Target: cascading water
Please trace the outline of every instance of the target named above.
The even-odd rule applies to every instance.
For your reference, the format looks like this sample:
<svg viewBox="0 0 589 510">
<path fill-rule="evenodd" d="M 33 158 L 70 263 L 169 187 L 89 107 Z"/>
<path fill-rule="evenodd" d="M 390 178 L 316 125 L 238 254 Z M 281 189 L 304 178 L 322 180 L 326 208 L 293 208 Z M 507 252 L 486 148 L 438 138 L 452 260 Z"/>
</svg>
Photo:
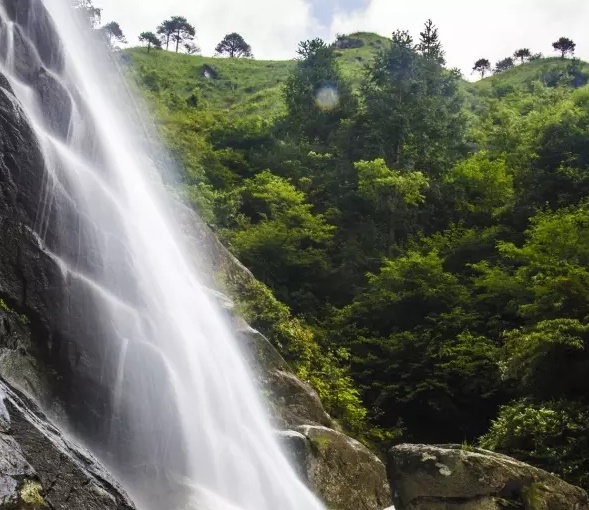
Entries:
<svg viewBox="0 0 589 510">
<path fill-rule="evenodd" d="M 152 510 L 192 508 L 201 510 L 319 510 L 324 508 L 294 473 L 278 445 L 249 372 L 229 328 L 183 252 L 181 241 L 164 211 L 161 182 L 135 133 L 124 90 L 105 50 L 91 43 L 87 28 L 76 20 L 67 0 L 0 0 L 0 74 L 7 76 L 9 87 L 0 80 L 0 87 L 11 90 L 38 138 L 45 160 L 43 190 L 34 229 L 40 248 L 60 266 L 73 297 L 68 305 L 63 324 L 84 323 L 87 331 L 77 337 L 77 360 L 92 351 L 103 363 L 81 379 L 96 382 L 81 398 L 72 399 L 68 407 L 70 429 L 121 477 L 141 508 Z M 88 402 L 94 402 L 95 415 L 88 416 Z M 72 395 L 83 390 L 72 384 Z"/>
</svg>

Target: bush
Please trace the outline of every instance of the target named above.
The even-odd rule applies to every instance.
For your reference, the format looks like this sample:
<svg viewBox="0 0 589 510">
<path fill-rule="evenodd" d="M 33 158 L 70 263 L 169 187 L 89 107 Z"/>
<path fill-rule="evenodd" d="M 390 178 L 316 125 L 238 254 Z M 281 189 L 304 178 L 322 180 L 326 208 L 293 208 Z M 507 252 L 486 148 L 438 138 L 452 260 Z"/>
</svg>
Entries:
<svg viewBox="0 0 589 510">
<path fill-rule="evenodd" d="M 481 447 L 507 454 L 561 476 L 571 482 L 587 489 L 589 485 L 589 409 L 573 402 L 555 401 L 538 404 L 521 399 L 503 407 L 498 417 L 493 423 L 488 433 L 478 441 Z"/>
</svg>

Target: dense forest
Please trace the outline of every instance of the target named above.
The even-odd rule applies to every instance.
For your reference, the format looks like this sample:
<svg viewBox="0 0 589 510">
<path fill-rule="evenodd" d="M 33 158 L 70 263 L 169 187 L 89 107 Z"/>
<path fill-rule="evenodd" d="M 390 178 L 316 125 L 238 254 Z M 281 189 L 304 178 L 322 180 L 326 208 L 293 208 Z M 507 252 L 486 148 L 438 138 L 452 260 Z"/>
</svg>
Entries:
<svg viewBox="0 0 589 510">
<path fill-rule="evenodd" d="M 368 33 L 341 37 L 332 45 L 318 39 L 300 43 L 297 61 L 278 63 L 231 59 L 212 59 L 137 48 L 120 53 L 127 73 L 139 86 L 181 171 L 181 187 L 186 197 L 261 283 L 254 286 L 220 280 L 239 298 L 241 310 L 255 327 L 267 334 L 301 377 L 313 384 L 340 425 L 374 447 L 383 449 L 400 441 L 481 445 L 541 466 L 587 488 L 589 484 L 589 110 L 589 66 L 572 57 L 545 58 L 526 49 L 498 63 L 494 75 L 474 84 L 464 81 L 459 72 L 446 68 L 443 48 L 434 25 L 429 21 L 417 40 L 402 30 L 385 39 Z M 484 75 L 491 63 L 478 61 L 474 69 Z"/>
</svg>

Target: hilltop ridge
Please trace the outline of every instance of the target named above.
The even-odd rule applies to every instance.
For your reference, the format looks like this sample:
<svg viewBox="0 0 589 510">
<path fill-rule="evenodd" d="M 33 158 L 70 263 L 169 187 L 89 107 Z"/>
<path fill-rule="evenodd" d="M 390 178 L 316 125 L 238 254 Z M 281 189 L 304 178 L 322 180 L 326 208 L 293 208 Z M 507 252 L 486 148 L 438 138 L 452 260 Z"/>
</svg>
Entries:
<svg viewBox="0 0 589 510">
<path fill-rule="evenodd" d="M 181 54 L 165 51 L 148 51 L 143 47 L 133 47 L 123 52 L 132 61 L 131 70 L 145 89 L 167 101 L 174 100 L 174 96 L 213 112 L 218 111 L 238 115 L 276 116 L 284 113 L 284 104 L 282 96 L 282 87 L 289 73 L 294 67 L 296 60 L 268 60 L 229 58 Z M 539 81 L 549 86 L 555 84 L 559 77 L 571 64 L 571 60 L 547 57 L 517 65 L 513 68 L 498 74 L 491 75 L 475 82 L 464 81 L 464 87 L 469 93 L 486 95 L 497 89 L 504 94 L 524 84 Z M 341 68 L 342 75 L 355 86 L 359 84 L 364 74 L 365 66 L 370 63 L 376 52 L 389 44 L 390 40 L 374 33 L 359 32 L 342 36 L 334 43 L 336 58 Z M 589 73 L 589 64 L 579 60 L 579 70 Z"/>
</svg>

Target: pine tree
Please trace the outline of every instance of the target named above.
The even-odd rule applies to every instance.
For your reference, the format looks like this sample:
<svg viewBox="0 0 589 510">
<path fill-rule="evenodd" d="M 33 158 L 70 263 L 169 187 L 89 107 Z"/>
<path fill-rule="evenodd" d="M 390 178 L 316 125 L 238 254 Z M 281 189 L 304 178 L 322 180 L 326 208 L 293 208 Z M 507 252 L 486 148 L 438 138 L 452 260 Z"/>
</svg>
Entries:
<svg viewBox="0 0 589 510">
<path fill-rule="evenodd" d="M 522 64 L 527 60 L 531 59 L 532 55 L 530 50 L 527 48 L 522 48 L 515 51 L 513 56 L 515 57 L 513 58 L 519 59 Z"/>
<path fill-rule="evenodd" d="M 494 73 L 497 74 L 512 68 L 514 67 L 514 61 L 512 57 L 508 57 L 506 58 L 501 60 L 497 62 L 495 66 Z"/>
<path fill-rule="evenodd" d="M 553 48 L 557 51 L 561 51 L 561 56 L 564 60 L 567 54 L 574 55 L 575 47 L 576 49 L 576 44 L 572 40 L 562 36 L 559 40 L 553 43 Z"/>
<path fill-rule="evenodd" d="M 157 36 L 157 35 L 152 32 L 142 32 L 139 36 L 139 41 L 147 44 L 148 50 L 148 54 L 152 47 L 159 49 L 163 48 L 161 40 Z"/>
<path fill-rule="evenodd" d="M 491 69 L 491 65 L 489 60 L 484 58 L 476 61 L 473 68 L 473 72 L 477 72 L 481 74 L 481 78 L 484 78 L 486 73 L 490 71 Z"/>
<path fill-rule="evenodd" d="M 442 45 L 440 41 L 437 28 L 433 23 L 431 19 L 428 19 L 424 26 L 424 31 L 420 33 L 420 41 L 417 46 L 417 49 L 422 52 L 424 56 L 433 59 L 441 65 L 445 65 L 445 53 L 442 48 Z"/>
<path fill-rule="evenodd" d="M 251 45 L 247 44 L 241 35 L 237 33 L 232 33 L 225 36 L 223 40 L 218 44 L 215 50 L 218 55 L 225 54 L 231 58 L 240 57 L 245 57 L 249 58 L 253 57 Z"/>
</svg>

